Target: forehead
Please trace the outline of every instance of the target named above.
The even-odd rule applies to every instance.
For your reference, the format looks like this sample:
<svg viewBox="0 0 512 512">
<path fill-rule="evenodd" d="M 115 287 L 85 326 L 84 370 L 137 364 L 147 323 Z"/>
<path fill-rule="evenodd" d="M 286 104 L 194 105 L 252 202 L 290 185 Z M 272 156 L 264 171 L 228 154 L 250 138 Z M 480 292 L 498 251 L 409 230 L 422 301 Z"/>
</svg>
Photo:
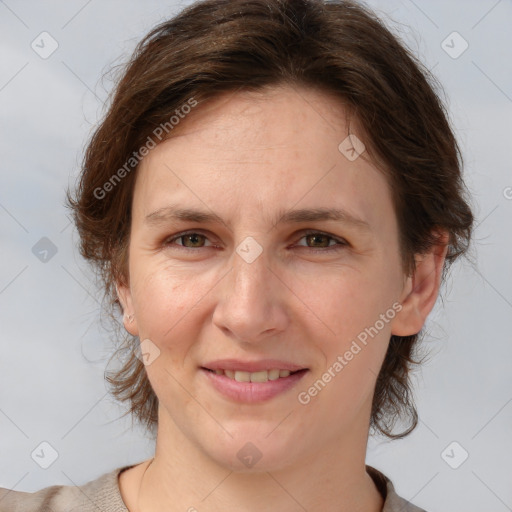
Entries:
<svg viewBox="0 0 512 512">
<path fill-rule="evenodd" d="M 203 210 L 211 210 L 221 218 L 246 217 L 258 222 L 274 222 L 277 213 L 296 206 L 302 208 L 336 207 L 366 221 L 376 229 L 393 213 L 390 192 L 385 177 L 369 160 L 367 154 L 352 160 L 340 149 L 350 132 L 364 140 L 355 120 L 348 121 L 343 103 L 331 95 L 309 89 L 283 86 L 256 92 L 235 92 L 225 93 L 196 107 L 172 132 L 172 137 L 156 146 L 142 161 L 138 170 L 134 199 L 134 216 L 145 217 L 169 204 L 178 204 Z"/>
</svg>

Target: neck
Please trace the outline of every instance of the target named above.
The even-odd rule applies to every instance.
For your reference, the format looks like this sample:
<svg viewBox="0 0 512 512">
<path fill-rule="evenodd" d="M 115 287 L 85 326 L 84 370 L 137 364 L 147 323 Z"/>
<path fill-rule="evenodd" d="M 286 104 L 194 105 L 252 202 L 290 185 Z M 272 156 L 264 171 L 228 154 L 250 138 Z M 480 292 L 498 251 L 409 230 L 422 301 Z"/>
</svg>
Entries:
<svg viewBox="0 0 512 512">
<path fill-rule="evenodd" d="M 162 512 L 187 511 L 216 512 L 234 508 L 248 512 L 264 510 L 279 510 L 285 512 L 307 511 L 366 512 L 381 512 L 383 500 L 372 479 L 365 471 L 365 458 L 367 435 L 357 437 L 344 434 L 335 443 L 295 460 L 289 465 L 268 467 L 262 465 L 259 471 L 254 468 L 241 472 L 218 463 L 183 434 L 170 417 L 160 412 L 158 434 L 154 459 L 146 469 L 137 499 L 138 507 L 137 512 Z M 364 425 L 356 425 L 353 432 L 368 432 Z"/>
</svg>

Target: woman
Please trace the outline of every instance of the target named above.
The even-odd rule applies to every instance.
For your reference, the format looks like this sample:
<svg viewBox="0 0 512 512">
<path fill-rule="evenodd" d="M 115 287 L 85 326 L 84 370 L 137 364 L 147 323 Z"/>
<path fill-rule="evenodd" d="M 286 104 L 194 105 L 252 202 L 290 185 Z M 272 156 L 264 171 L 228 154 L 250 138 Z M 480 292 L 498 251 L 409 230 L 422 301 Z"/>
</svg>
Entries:
<svg viewBox="0 0 512 512">
<path fill-rule="evenodd" d="M 406 436 L 418 423 L 411 397 L 409 375 L 421 329 L 434 305 L 449 265 L 468 248 L 474 218 L 464 196 L 459 150 L 429 74 L 370 11 L 353 2 L 210 0 L 196 3 L 154 29 L 137 48 L 116 89 L 109 110 L 88 145 L 79 186 L 68 198 L 81 239 L 80 253 L 98 268 L 108 297 L 122 312 L 131 354 L 120 371 L 109 378 L 115 396 L 128 402 L 132 413 L 157 434 L 155 456 L 149 460 L 115 470 L 81 487 L 58 486 L 31 493 L 0 490 L 0 510 L 47 511 L 92 510 L 132 512 L 246 510 L 421 511 L 397 495 L 388 477 L 364 463 L 369 430 L 394 438 Z M 401 433 L 393 430 L 398 419 L 407 425 Z"/>
</svg>

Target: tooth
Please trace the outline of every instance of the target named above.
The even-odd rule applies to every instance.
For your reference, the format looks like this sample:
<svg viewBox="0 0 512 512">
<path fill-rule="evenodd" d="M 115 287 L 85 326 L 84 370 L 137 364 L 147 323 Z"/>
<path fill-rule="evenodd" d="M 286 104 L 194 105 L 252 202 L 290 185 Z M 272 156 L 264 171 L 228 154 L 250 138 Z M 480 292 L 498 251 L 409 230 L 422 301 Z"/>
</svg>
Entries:
<svg viewBox="0 0 512 512">
<path fill-rule="evenodd" d="M 266 382 L 269 380 L 273 381 L 279 378 L 284 378 L 289 376 L 291 372 L 288 370 L 270 369 L 272 370 L 265 370 L 257 372 L 251 372 L 243 371 L 235 370 L 237 371 L 229 370 L 215 370 L 215 373 L 219 375 L 223 374 L 227 377 L 235 380 L 239 382 Z"/>
<path fill-rule="evenodd" d="M 234 376 L 235 380 L 239 382 L 250 382 L 250 373 L 245 371 L 235 371 Z"/>
<path fill-rule="evenodd" d="M 267 382 L 268 380 L 268 372 L 265 370 L 262 371 L 250 373 L 250 381 L 253 382 Z"/>
<path fill-rule="evenodd" d="M 280 374 L 280 370 L 278 369 L 273 369 L 268 371 L 268 379 L 271 380 L 276 380 L 278 379 Z"/>
</svg>

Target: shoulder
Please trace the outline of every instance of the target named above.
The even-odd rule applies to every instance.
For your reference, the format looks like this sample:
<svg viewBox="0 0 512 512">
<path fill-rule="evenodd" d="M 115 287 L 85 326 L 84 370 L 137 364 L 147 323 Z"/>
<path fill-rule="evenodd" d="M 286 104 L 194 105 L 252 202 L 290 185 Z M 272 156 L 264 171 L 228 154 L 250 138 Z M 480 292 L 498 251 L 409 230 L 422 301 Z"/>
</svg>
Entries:
<svg viewBox="0 0 512 512">
<path fill-rule="evenodd" d="M 104 512 L 129 512 L 120 494 L 118 477 L 120 473 L 135 465 L 121 467 L 102 475 L 98 478 L 80 486 L 65 486 L 59 485 L 48 487 L 32 493 L 0 488 L 0 512 L 96 512 L 100 510 Z M 366 466 L 367 471 L 374 481 L 378 489 L 384 497 L 384 506 L 382 512 L 427 512 L 402 498 L 397 494 L 390 479 L 376 469 L 370 466 Z"/>
<path fill-rule="evenodd" d="M 0 488 L 0 512 L 96 512 L 100 510 L 104 512 L 128 512 L 119 490 L 118 477 L 121 472 L 133 466 L 124 466 L 102 475 L 98 478 L 80 486 L 57 485 L 44 488 L 35 492 L 23 492 Z"/>
<path fill-rule="evenodd" d="M 378 470 L 370 466 L 366 465 L 366 471 L 372 478 L 384 498 L 384 504 L 382 512 L 428 512 L 423 509 L 416 506 L 398 495 L 391 480 Z"/>
</svg>

